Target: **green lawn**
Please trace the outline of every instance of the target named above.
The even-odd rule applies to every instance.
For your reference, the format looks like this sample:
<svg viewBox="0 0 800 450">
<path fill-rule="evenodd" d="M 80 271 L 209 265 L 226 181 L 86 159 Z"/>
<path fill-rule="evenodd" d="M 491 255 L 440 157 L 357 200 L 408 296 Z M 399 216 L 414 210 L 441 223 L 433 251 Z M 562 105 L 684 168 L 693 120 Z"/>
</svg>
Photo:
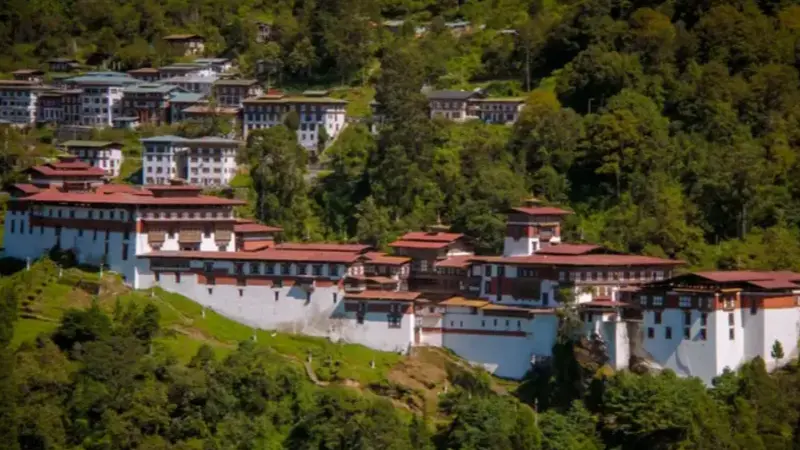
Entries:
<svg viewBox="0 0 800 450">
<path fill-rule="evenodd" d="M 34 338 L 41 333 L 53 331 L 64 311 L 70 308 L 84 308 L 96 301 L 101 308 L 111 313 L 118 302 L 123 305 L 132 302 L 143 304 L 151 302 L 160 309 L 163 332 L 156 342 L 169 349 L 182 361 L 189 361 L 201 345 L 208 344 L 216 350 L 219 356 L 234 350 L 238 342 L 255 338 L 258 344 L 271 348 L 279 354 L 298 362 L 306 361 L 310 352 L 313 367 L 319 379 L 324 381 L 353 380 L 365 385 L 385 379 L 390 369 L 402 359 L 401 355 L 376 351 L 360 345 L 334 343 L 326 339 L 253 329 L 208 310 L 203 315 L 203 307 L 188 298 L 159 289 L 134 291 L 124 287 L 116 274 L 106 273 L 101 281 L 99 273 L 73 268 L 60 272 L 56 265 L 47 259 L 34 264 L 30 271 L 20 271 L 7 279 L 17 287 L 21 300 L 21 318 L 15 325 L 14 345 Z M 90 287 L 98 283 L 104 288 L 95 296 Z"/>
</svg>

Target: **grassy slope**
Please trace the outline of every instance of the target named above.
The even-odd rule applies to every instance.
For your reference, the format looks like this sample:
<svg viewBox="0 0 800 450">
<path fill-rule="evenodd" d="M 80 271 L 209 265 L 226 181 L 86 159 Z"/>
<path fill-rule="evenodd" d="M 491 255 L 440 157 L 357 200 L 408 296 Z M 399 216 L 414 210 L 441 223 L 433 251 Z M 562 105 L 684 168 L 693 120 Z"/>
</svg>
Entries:
<svg viewBox="0 0 800 450">
<path fill-rule="evenodd" d="M 30 271 L 20 272 L 8 278 L 21 294 L 20 317 L 15 326 L 14 345 L 34 338 L 41 333 L 50 333 L 57 327 L 60 316 L 69 308 L 86 308 L 95 300 L 101 308 L 111 313 L 117 302 L 153 303 L 159 307 L 164 331 L 157 341 L 170 350 L 182 361 L 188 362 L 202 344 L 209 344 L 221 356 L 233 350 L 240 341 L 255 338 L 259 345 L 265 345 L 299 364 L 307 360 L 310 353 L 312 360 L 311 365 L 318 379 L 326 383 L 336 383 L 361 388 L 389 398 L 396 404 L 415 410 L 428 409 L 433 412 L 440 393 L 455 371 L 473 370 L 448 353 L 437 349 L 417 349 L 412 357 L 377 351 L 359 345 L 334 343 L 326 339 L 261 330 L 256 330 L 228 319 L 202 307 L 188 298 L 159 289 L 134 291 L 124 286 L 116 275 L 107 273 L 101 278 L 99 273 L 90 270 L 68 269 L 59 275 L 59 270 L 49 259 L 35 264 Z M 93 295 L 92 286 L 100 286 L 99 294 Z"/>
</svg>

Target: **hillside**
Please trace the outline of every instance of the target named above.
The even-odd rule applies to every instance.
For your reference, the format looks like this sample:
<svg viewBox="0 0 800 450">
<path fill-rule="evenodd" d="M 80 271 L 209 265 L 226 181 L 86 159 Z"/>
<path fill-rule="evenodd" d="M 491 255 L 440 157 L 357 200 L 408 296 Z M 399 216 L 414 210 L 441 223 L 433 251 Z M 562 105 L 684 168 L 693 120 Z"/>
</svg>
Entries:
<svg viewBox="0 0 800 450">
<path fill-rule="evenodd" d="M 14 348 L 44 333 L 53 333 L 65 311 L 75 308 L 86 309 L 95 304 L 108 315 L 131 304 L 156 305 L 160 314 L 162 333 L 153 342 L 177 357 L 180 362 L 188 364 L 203 344 L 211 347 L 219 358 L 227 356 L 243 341 L 254 340 L 258 347 L 268 349 L 309 374 L 310 378 L 322 386 L 339 385 L 386 397 L 398 406 L 417 413 L 435 414 L 438 407 L 438 395 L 453 386 L 453 380 L 468 374 L 482 377 L 462 361 L 441 349 L 416 349 L 410 357 L 375 351 L 359 345 L 336 344 L 325 339 L 252 329 L 203 308 L 187 298 L 158 289 L 132 292 L 115 274 L 105 273 L 101 279 L 99 272 L 75 268 L 60 270 L 49 259 L 33 264 L 30 271 L 20 272 L 3 281 L 14 285 L 21 300 L 19 317 L 12 342 Z M 514 383 L 504 382 L 493 387 L 498 393 Z"/>
</svg>

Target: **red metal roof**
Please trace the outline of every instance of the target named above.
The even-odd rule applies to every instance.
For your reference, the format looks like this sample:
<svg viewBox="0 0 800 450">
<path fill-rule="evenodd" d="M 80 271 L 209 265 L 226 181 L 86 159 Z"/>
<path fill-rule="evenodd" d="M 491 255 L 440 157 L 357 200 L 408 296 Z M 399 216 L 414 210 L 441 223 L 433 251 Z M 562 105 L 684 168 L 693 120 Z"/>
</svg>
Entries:
<svg viewBox="0 0 800 450">
<path fill-rule="evenodd" d="M 403 291 L 388 291 L 366 290 L 358 293 L 348 293 L 345 297 L 346 300 L 356 299 L 371 300 L 384 300 L 407 301 L 415 301 L 421 294 L 417 292 Z"/>
<path fill-rule="evenodd" d="M 291 251 L 317 251 L 334 252 L 357 253 L 361 253 L 372 248 L 368 245 L 362 244 L 349 244 L 327 243 L 282 243 L 277 246 L 277 249 Z"/>
<path fill-rule="evenodd" d="M 105 184 L 97 187 L 94 192 L 98 194 L 102 194 L 125 193 L 135 195 L 144 195 L 148 196 L 153 194 L 148 191 L 140 189 L 130 185 L 118 184 Z"/>
<path fill-rule="evenodd" d="M 237 222 L 234 226 L 234 233 L 270 233 L 281 232 L 282 228 L 251 222 Z"/>
<path fill-rule="evenodd" d="M 784 280 L 765 280 L 763 281 L 748 281 L 748 285 L 749 284 L 753 285 L 762 289 L 770 290 L 775 289 L 800 289 L 800 286 L 790 281 Z"/>
<path fill-rule="evenodd" d="M 225 206 L 244 205 L 244 201 L 207 196 L 183 197 L 154 197 L 145 193 L 140 194 L 122 193 L 112 193 L 106 194 L 91 192 L 63 192 L 55 190 L 47 190 L 23 199 L 26 201 L 46 203 L 102 204 L 136 205 L 193 206 Z"/>
<path fill-rule="evenodd" d="M 42 190 L 36 186 L 32 184 L 22 183 L 18 183 L 11 186 L 18 190 L 27 195 L 36 194 Z"/>
<path fill-rule="evenodd" d="M 270 240 L 247 240 L 242 242 L 242 251 L 249 252 L 254 252 L 258 251 L 265 250 L 274 246 L 274 241 Z"/>
<path fill-rule="evenodd" d="M 544 216 L 563 215 L 567 215 L 574 214 L 570 211 L 554 207 L 541 206 L 543 207 L 518 207 L 512 208 L 512 211 L 528 215 L 539 215 Z"/>
<path fill-rule="evenodd" d="M 143 188 L 152 191 L 201 191 L 202 187 L 194 185 L 184 184 L 157 185 L 151 185 L 144 185 Z"/>
<path fill-rule="evenodd" d="M 453 242 L 463 237 L 463 234 L 442 232 L 424 232 L 419 231 L 415 232 L 409 232 L 402 236 L 399 240 L 438 242 Z"/>
<path fill-rule="evenodd" d="M 400 265 L 408 263 L 411 261 L 411 258 L 399 256 L 391 256 L 384 253 L 378 252 L 368 252 L 363 255 L 367 258 L 369 263 L 389 265 Z"/>
<path fill-rule="evenodd" d="M 558 244 L 556 245 L 552 245 L 543 248 L 537 251 L 537 254 L 562 255 L 584 255 L 603 247 L 592 244 Z"/>
<path fill-rule="evenodd" d="M 461 255 L 457 256 L 452 256 L 445 259 L 434 264 L 437 267 L 462 268 L 460 269 L 468 268 L 471 264 L 472 259 L 476 256 L 473 255 Z"/>
<path fill-rule="evenodd" d="M 53 163 L 53 164 L 34 166 L 29 169 L 29 171 L 37 172 L 45 176 L 61 176 L 65 177 L 82 176 L 94 176 L 101 177 L 106 175 L 106 171 L 104 169 L 93 167 L 83 163 Z"/>
<path fill-rule="evenodd" d="M 696 272 L 695 275 L 717 282 L 738 282 L 774 280 L 800 280 L 800 274 L 787 271 L 708 271 L 706 272 Z"/>
<path fill-rule="evenodd" d="M 680 265 L 685 263 L 683 261 L 636 255 L 616 255 L 612 254 L 586 255 L 549 255 L 535 254 L 528 256 L 496 257 L 475 257 L 473 260 L 497 263 L 531 265 L 554 265 L 577 266 L 625 266 Z"/>
<path fill-rule="evenodd" d="M 449 242 L 434 242 L 418 241 L 402 240 L 403 239 L 396 241 L 389 244 L 390 247 L 404 248 L 427 249 L 439 249 L 447 247 L 449 244 Z"/>
<path fill-rule="evenodd" d="M 141 255 L 142 257 L 161 258 L 188 259 L 225 260 L 266 261 L 285 262 L 309 262 L 332 263 L 351 263 L 356 261 L 358 254 L 342 252 L 300 251 L 289 251 L 277 249 L 268 249 L 263 251 L 251 252 L 221 252 L 199 251 L 156 251 Z"/>
</svg>

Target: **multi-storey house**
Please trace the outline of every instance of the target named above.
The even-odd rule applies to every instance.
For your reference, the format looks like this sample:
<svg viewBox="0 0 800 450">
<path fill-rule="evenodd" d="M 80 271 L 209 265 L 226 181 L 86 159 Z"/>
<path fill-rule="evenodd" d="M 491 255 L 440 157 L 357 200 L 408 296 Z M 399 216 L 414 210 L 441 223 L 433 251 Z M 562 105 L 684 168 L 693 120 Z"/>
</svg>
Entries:
<svg viewBox="0 0 800 450">
<path fill-rule="evenodd" d="M 239 149 L 244 143 L 230 139 L 212 137 L 184 140 L 187 174 L 185 179 L 192 184 L 207 187 L 220 187 L 228 185 L 237 172 L 237 158 Z"/>
<path fill-rule="evenodd" d="M 176 179 L 186 179 L 185 143 L 187 139 L 180 137 L 167 135 L 140 139 L 144 147 L 142 161 L 143 183 L 149 185 L 165 185 Z"/>
<path fill-rule="evenodd" d="M 187 189 L 183 186 L 163 186 L 151 189 L 137 189 L 125 186 L 117 189 L 74 192 L 69 189 L 49 189 L 20 198 L 11 200 L 5 223 L 6 236 L 5 255 L 22 259 L 35 259 L 55 247 L 73 251 L 78 261 L 85 264 L 102 265 L 120 274 L 126 282 L 136 287 L 153 284 L 153 274 L 144 255 L 159 251 L 198 251 L 216 254 L 233 251 L 235 247 L 233 207 L 244 202 L 201 195 L 199 189 Z M 168 276 L 180 286 L 180 280 L 175 281 L 175 271 Z M 183 262 L 172 267 L 184 267 Z"/>
<path fill-rule="evenodd" d="M 257 80 L 251 79 L 219 79 L 213 86 L 212 91 L 212 95 L 219 105 L 223 106 L 241 108 L 243 103 L 246 98 L 257 97 L 263 94 L 263 89 Z"/>
<path fill-rule="evenodd" d="M 54 90 L 52 91 L 42 91 L 38 98 L 36 118 L 36 122 L 40 124 L 59 124 L 64 123 L 64 106 L 63 102 L 64 92 Z"/>
<path fill-rule="evenodd" d="M 732 271 L 727 272 L 700 272 L 683 274 L 666 280 L 653 282 L 630 294 L 629 308 L 638 311 L 641 317 L 640 326 L 631 339 L 637 341 L 643 352 L 640 357 L 655 367 L 669 368 L 682 376 L 696 376 L 708 383 L 726 369 L 734 370 L 745 362 L 756 357 L 761 357 L 771 369 L 782 363 L 772 352 L 775 342 L 780 343 L 787 359 L 798 357 L 798 325 L 800 321 L 800 274 L 789 272 Z"/>
<path fill-rule="evenodd" d="M 79 125 L 81 122 L 81 114 L 82 108 L 81 97 L 84 92 L 80 89 L 65 89 L 57 91 L 61 96 L 61 101 L 63 112 L 61 124 L 68 125 Z"/>
<path fill-rule="evenodd" d="M 127 71 L 127 74 L 133 78 L 135 78 L 144 82 L 151 83 L 157 82 L 160 78 L 160 74 L 159 69 L 155 68 L 146 67 Z"/>
<path fill-rule="evenodd" d="M 87 190 L 102 185 L 105 181 L 107 174 L 105 170 L 92 166 L 87 163 L 79 161 L 75 156 L 62 156 L 56 161 L 50 162 L 32 167 L 26 170 L 30 180 L 30 184 L 40 189 L 61 188 L 68 188 L 72 190 Z"/>
<path fill-rule="evenodd" d="M 193 61 L 194 64 L 196 64 L 208 67 L 216 73 L 220 74 L 231 71 L 233 68 L 233 61 L 227 58 L 198 58 Z"/>
<path fill-rule="evenodd" d="M 11 80 L 0 80 L 0 120 L 5 120 L 12 124 L 20 126 L 29 126 L 35 124 L 37 117 L 37 111 L 39 99 L 42 93 L 52 89 L 42 86 L 38 82 Z"/>
<path fill-rule="evenodd" d="M 180 91 L 180 88 L 173 85 L 154 83 L 143 83 L 126 87 L 123 91 L 122 112 L 124 116 L 138 118 L 139 122 L 145 124 L 160 125 L 170 122 L 170 101 L 174 92 Z"/>
<path fill-rule="evenodd" d="M 242 113 L 243 129 L 243 137 L 247 137 L 248 133 L 254 130 L 268 128 L 282 123 L 285 115 L 291 111 L 295 111 L 300 119 L 300 124 L 297 133 L 299 143 L 313 155 L 317 153 L 317 149 L 325 146 L 334 140 L 346 125 L 346 101 L 329 97 L 326 92 L 318 92 L 308 91 L 300 96 L 292 96 L 281 93 L 269 93 L 256 98 L 251 98 L 244 100 Z"/>
<path fill-rule="evenodd" d="M 43 82 L 44 72 L 38 69 L 21 69 L 12 72 L 12 76 L 14 80 L 23 81 L 27 81 L 41 84 Z"/>
<path fill-rule="evenodd" d="M 80 68 L 80 64 L 77 60 L 69 58 L 54 58 L 47 61 L 49 68 L 51 72 L 70 72 L 76 70 Z"/>
<path fill-rule="evenodd" d="M 195 74 L 175 76 L 161 79 L 161 83 L 176 86 L 187 92 L 203 94 L 204 95 L 211 95 L 213 85 L 215 84 L 220 77 L 214 73 L 206 75 L 199 75 Z"/>
<path fill-rule="evenodd" d="M 174 77 L 197 76 L 201 77 L 210 76 L 216 73 L 210 64 L 207 64 L 194 62 L 192 63 L 176 63 L 158 68 L 159 75 L 160 79 L 166 79 Z"/>
<path fill-rule="evenodd" d="M 470 115 L 484 122 L 492 124 L 512 124 L 517 121 L 524 105 L 525 101 L 524 97 L 490 97 L 486 98 L 474 98 L 470 100 L 468 106 Z"/>
<path fill-rule="evenodd" d="M 234 231 L 236 242 L 236 251 L 251 252 L 255 252 L 275 247 L 275 235 L 283 231 L 280 228 L 257 223 L 255 221 L 246 219 L 238 219 L 234 225 Z"/>
<path fill-rule="evenodd" d="M 67 152 L 82 162 L 97 168 L 103 169 L 108 177 L 116 177 L 119 175 L 123 160 L 122 145 L 121 143 L 109 141 L 96 141 L 70 140 L 60 144 Z"/>
<path fill-rule="evenodd" d="M 177 55 L 195 55 L 202 54 L 205 49 L 205 38 L 196 34 L 172 34 L 163 38 Z"/>
<path fill-rule="evenodd" d="M 469 106 L 470 100 L 479 97 L 479 92 L 473 91 L 440 90 L 438 91 L 430 91 L 426 93 L 429 103 L 430 114 L 431 118 L 440 117 L 456 121 L 464 121 L 472 118 Z"/>
<path fill-rule="evenodd" d="M 169 115 L 170 123 L 178 123 L 184 121 L 186 118 L 186 114 L 184 114 L 184 110 L 194 106 L 207 104 L 206 96 L 204 94 L 185 92 L 177 90 L 171 93 L 169 101 Z"/>
<path fill-rule="evenodd" d="M 122 102 L 124 89 L 129 86 L 142 83 L 141 81 L 119 72 L 90 72 L 83 75 L 64 80 L 69 88 L 78 88 L 82 90 L 81 98 L 80 125 L 99 127 L 114 126 L 114 117 L 122 115 Z"/>
</svg>

